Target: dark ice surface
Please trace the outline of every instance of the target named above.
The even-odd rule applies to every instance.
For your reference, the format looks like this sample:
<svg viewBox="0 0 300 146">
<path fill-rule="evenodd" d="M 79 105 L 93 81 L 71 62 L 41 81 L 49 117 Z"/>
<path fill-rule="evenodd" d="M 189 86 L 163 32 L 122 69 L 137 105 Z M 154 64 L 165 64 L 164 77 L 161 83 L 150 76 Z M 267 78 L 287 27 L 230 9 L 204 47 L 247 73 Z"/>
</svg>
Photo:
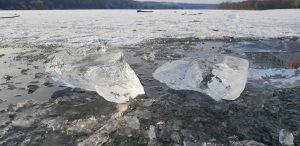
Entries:
<svg viewBox="0 0 300 146">
<path fill-rule="evenodd" d="M 45 63 L 49 61 L 48 56 L 60 50 L 63 46 L 26 46 L 18 48 L 0 47 L 0 145 L 7 146 L 27 145 L 34 146 L 57 146 L 65 145 L 70 146 L 82 144 L 94 136 L 98 137 L 99 145 L 164 145 L 184 145 L 188 146 L 211 145 L 245 145 L 251 143 L 255 145 L 280 145 L 278 138 L 280 129 L 288 129 L 294 136 L 294 145 L 300 145 L 300 87 L 292 88 L 276 88 L 271 86 L 259 87 L 249 83 L 239 98 L 234 101 L 221 101 L 217 102 L 203 94 L 191 91 L 179 91 L 173 90 L 153 78 L 152 74 L 156 68 L 165 62 L 193 56 L 203 57 L 217 53 L 227 54 L 244 58 L 249 60 L 251 68 L 297 68 L 300 60 L 300 41 L 296 39 L 245 41 L 217 41 L 201 40 L 194 38 L 171 39 L 160 38 L 142 42 L 138 44 L 116 48 L 123 50 L 127 60 L 140 79 L 145 89 L 146 95 L 142 95 L 125 104 L 119 105 L 106 101 L 96 93 L 87 91 L 60 86 L 52 80 L 49 74 L 45 73 Z M 121 105 L 127 107 L 126 111 L 119 110 Z M 111 125 L 111 129 L 100 128 Z M 112 126 L 115 121 L 117 126 Z"/>
</svg>

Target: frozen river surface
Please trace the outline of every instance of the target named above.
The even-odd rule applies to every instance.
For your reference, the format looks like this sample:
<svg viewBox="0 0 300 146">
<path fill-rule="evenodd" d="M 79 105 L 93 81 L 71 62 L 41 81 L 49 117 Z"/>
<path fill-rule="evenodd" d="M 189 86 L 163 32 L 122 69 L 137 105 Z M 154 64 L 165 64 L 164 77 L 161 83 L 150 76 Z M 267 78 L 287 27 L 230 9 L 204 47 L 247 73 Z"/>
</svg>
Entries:
<svg viewBox="0 0 300 146">
<path fill-rule="evenodd" d="M 191 11 L 179 10 L 157 11 L 150 13 L 137 13 L 132 10 L 72 10 L 68 11 L 0 11 L 0 16 L 20 15 L 20 17 L 0 19 L 0 146 L 55 146 L 66 145 L 70 146 L 117 145 L 172 145 L 176 146 L 223 145 L 280 145 L 279 136 L 282 129 L 293 135 L 295 145 L 300 145 L 300 86 L 272 86 L 268 77 L 262 78 L 261 82 L 249 80 L 244 91 L 236 101 L 215 101 L 208 96 L 197 92 L 173 90 L 153 78 L 152 74 L 158 67 L 166 62 L 187 57 L 203 56 L 218 53 L 235 56 L 249 60 L 251 71 L 261 71 L 266 74 L 273 70 L 279 71 L 284 70 L 288 78 L 290 72 L 299 74 L 295 67 L 300 65 L 300 26 L 300 10 L 240 11 L 227 11 L 219 10 Z M 85 48 L 102 49 L 104 45 L 109 49 L 119 49 L 123 51 L 127 62 L 136 73 L 144 88 L 146 94 L 124 104 L 117 104 L 106 101 L 96 93 L 79 89 L 73 89 L 57 85 L 45 71 L 45 64 L 49 62 L 52 54 L 60 51 Z"/>
<path fill-rule="evenodd" d="M 71 10 L 67 11 L 0 11 L 0 16 L 7 16 L 17 14 L 21 16 L 13 19 L 0 19 L 0 45 L 10 44 L 21 45 L 24 43 L 29 44 L 56 44 L 73 45 L 77 47 L 80 45 L 94 44 L 100 41 L 105 41 L 112 45 L 134 44 L 143 40 L 158 38 L 175 38 L 194 37 L 204 39 L 222 39 L 230 37 L 239 38 L 275 38 L 300 36 L 300 10 L 279 10 L 257 11 L 234 11 L 212 10 L 158 10 L 151 13 L 138 13 L 133 10 Z"/>
</svg>

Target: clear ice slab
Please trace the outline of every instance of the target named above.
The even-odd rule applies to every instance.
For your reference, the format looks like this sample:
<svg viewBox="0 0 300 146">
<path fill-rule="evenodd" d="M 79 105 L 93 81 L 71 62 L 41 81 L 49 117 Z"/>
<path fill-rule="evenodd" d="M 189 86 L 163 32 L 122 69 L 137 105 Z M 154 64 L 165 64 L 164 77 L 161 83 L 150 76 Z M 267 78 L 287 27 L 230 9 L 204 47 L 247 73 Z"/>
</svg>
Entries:
<svg viewBox="0 0 300 146">
<path fill-rule="evenodd" d="M 72 50 L 62 51 L 55 54 L 50 57 L 54 58 L 46 65 L 46 72 L 49 72 L 54 80 L 66 86 L 74 88 L 81 88 L 86 90 L 95 91 L 101 96 L 107 100 L 111 102 L 122 103 L 129 101 L 130 98 L 134 98 L 138 95 L 145 94 L 144 89 L 139 79 L 133 70 L 125 60 L 123 53 L 120 51 L 115 50 L 111 51 L 105 51 L 89 49 L 74 49 Z"/>
<path fill-rule="evenodd" d="M 238 98 L 244 89 L 247 81 L 248 70 L 249 64 L 248 60 L 236 57 L 225 55 L 216 55 L 212 57 L 194 58 L 186 58 L 172 62 L 168 62 L 159 67 L 153 74 L 153 77 L 161 82 L 166 84 L 171 88 L 177 90 L 191 90 L 200 92 L 208 95 L 217 101 L 222 99 L 229 100 L 234 100 Z"/>
</svg>

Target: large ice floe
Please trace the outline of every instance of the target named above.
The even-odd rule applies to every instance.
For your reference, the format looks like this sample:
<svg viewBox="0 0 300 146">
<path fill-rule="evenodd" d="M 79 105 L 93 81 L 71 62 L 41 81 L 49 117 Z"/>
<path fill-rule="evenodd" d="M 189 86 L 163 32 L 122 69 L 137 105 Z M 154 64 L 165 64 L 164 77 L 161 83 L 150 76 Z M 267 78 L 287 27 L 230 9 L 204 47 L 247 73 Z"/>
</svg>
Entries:
<svg viewBox="0 0 300 146">
<path fill-rule="evenodd" d="M 53 58 L 46 66 L 46 72 L 49 72 L 52 76 L 54 80 L 67 86 L 72 87 L 76 87 L 81 88 L 86 90 L 95 91 L 107 100 L 112 102 L 121 103 L 128 101 L 131 98 L 135 98 L 137 95 L 144 94 L 144 90 L 136 74 L 125 60 L 124 56 L 122 52 L 117 50 L 109 51 L 105 51 L 94 49 L 74 49 L 72 50 L 62 51 L 57 53 L 52 56 Z"/>
<path fill-rule="evenodd" d="M 167 84 L 171 88 L 177 90 L 191 90 L 201 92 L 208 95 L 217 101 L 222 99 L 229 100 L 234 100 L 239 97 L 241 93 L 244 89 L 247 81 L 248 70 L 249 64 L 248 60 L 236 57 L 225 55 L 219 55 L 215 54 L 217 55 L 211 57 L 205 58 L 186 58 L 172 62 L 168 62 L 159 67 L 153 74 L 154 78 L 158 80 L 163 83 Z"/>
</svg>

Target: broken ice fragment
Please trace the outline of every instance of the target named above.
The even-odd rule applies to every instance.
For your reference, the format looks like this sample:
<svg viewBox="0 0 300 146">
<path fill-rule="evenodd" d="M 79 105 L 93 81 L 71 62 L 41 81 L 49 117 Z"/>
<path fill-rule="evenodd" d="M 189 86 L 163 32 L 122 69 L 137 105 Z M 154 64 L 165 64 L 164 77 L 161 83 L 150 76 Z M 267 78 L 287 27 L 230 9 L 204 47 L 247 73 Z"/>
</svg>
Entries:
<svg viewBox="0 0 300 146">
<path fill-rule="evenodd" d="M 165 83 L 171 88 L 177 90 L 191 90 L 201 92 L 210 96 L 214 99 L 218 101 L 222 99 L 229 100 L 234 100 L 239 97 L 241 93 L 244 89 L 247 81 L 248 70 L 249 62 L 244 59 L 231 56 L 223 55 L 217 55 L 213 57 L 203 58 L 186 58 L 179 60 L 171 62 L 166 63 L 159 67 L 153 74 L 154 78 L 158 80 L 163 83 Z"/>
<path fill-rule="evenodd" d="M 131 98 L 135 98 L 137 95 L 144 94 L 144 90 L 137 76 L 126 61 L 124 57 L 122 52 L 118 51 L 112 51 L 102 52 L 104 51 L 78 49 L 79 50 L 70 50 L 61 52 L 54 54 L 53 60 L 47 64 L 46 71 L 52 75 L 54 80 L 63 84 L 70 87 L 76 87 L 88 90 L 95 91 L 107 100 L 113 102 L 119 103 L 123 103 L 127 101 Z"/>
</svg>

